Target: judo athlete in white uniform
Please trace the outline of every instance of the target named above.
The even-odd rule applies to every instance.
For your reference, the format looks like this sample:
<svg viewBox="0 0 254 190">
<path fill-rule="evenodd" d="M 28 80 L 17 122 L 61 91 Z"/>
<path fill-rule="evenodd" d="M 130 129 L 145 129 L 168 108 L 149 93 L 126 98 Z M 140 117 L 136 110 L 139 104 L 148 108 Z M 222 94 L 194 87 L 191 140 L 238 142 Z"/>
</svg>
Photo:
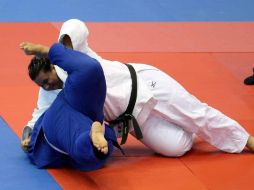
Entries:
<svg viewBox="0 0 254 190">
<path fill-rule="evenodd" d="M 82 53 L 65 48 L 62 44 L 54 44 L 50 49 L 48 54 L 49 58 L 33 58 L 29 66 L 29 75 L 33 81 L 40 84 L 41 71 L 44 72 L 44 70 L 51 67 L 50 62 L 64 69 L 68 74 L 63 90 L 58 95 L 48 110 L 41 115 L 35 124 L 31 137 L 31 141 L 28 148 L 28 157 L 40 168 L 65 166 L 69 165 L 79 170 L 94 170 L 102 167 L 112 152 L 114 142 L 116 142 L 116 137 L 114 131 L 107 126 L 102 126 L 104 116 L 103 109 L 106 93 L 106 83 L 103 71 L 98 61 Z"/>
<path fill-rule="evenodd" d="M 168 75 L 156 68 L 148 65 L 131 63 L 135 70 L 137 75 L 137 97 L 135 106 L 132 114 L 137 120 L 142 131 L 143 136 L 142 143 L 156 152 L 165 156 L 176 157 L 181 156 L 191 149 L 193 142 L 193 134 L 195 134 L 214 146 L 223 151 L 231 153 L 240 153 L 246 145 L 252 151 L 254 151 L 254 138 L 248 134 L 243 127 L 239 125 L 236 121 L 228 117 L 219 111 L 201 102 L 195 97 L 188 92 L 176 81 Z M 114 120 L 126 110 L 129 101 L 132 88 L 132 82 L 130 74 L 127 68 L 123 63 L 115 61 L 110 61 L 102 58 L 89 48 L 87 42 L 88 30 L 84 23 L 76 19 L 72 19 L 65 22 L 62 27 L 59 36 L 59 41 L 68 47 L 82 52 L 98 60 L 102 66 L 106 80 L 107 90 L 106 99 L 104 107 L 105 120 L 110 121 Z M 26 125 L 32 128 L 33 122 L 37 120 L 37 116 L 44 112 L 44 109 L 50 106 L 50 101 L 54 99 L 59 90 L 49 91 L 44 91 L 48 89 L 41 88 L 39 93 L 38 106 L 33 115 L 33 119 Z M 29 43 L 22 43 L 21 47 L 26 53 L 34 54 L 33 50 L 37 45 Z M 64 83 L 66 73 L 55 66 L 55 72 Z M 29 139 L 22 142 L 23 147 L 27 146 Z M 134 134 L 131 127 L 130 132 Z"/>
</svg>

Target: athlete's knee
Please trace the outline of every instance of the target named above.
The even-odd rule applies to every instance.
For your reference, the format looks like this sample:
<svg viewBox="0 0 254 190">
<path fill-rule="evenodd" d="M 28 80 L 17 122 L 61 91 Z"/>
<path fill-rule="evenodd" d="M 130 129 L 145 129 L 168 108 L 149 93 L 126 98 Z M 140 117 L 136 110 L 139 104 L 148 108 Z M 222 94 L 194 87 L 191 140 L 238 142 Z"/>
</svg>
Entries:
<svg viewBox="0 0 254 190">
<path fill-rule="evenodd" d="M 157 140 L 157 143 L 153 142 L 152 143 L 150 142 L 148 146 L 155 151 L 155 152 L 164 156 L 171 157 L 178 157 L 182 156 L 188 152 L 191 148 L 193 144 L 193 139 L 191 134 L 184 134 L 181 138 L 173 139 L 164 139 L 159 142 Z"/>
<path fill-rule="evenodd" d="M 158 151 L 158 153 L 164 156 L 171 157 L 180 157 L 187 153 L 191 148 L 191 146 L 186 146 L 188 147 L 181 145 L 177 144 L 179 145 L 169 146 L 164 149 Z"/>
</svg>

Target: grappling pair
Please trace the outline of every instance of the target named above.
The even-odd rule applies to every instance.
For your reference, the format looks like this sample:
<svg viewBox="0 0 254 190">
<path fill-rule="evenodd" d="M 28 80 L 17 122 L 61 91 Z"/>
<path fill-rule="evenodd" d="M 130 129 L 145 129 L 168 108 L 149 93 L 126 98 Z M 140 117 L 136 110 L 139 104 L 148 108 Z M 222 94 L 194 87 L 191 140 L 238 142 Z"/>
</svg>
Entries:
<svg viewBox="0 0 254 190">
<path fill-rule="evenodd" d="M 113 130 L 103 125 L 103 120 L 113 121 L 126 111 L 130 99 L 132 88 L 132 82 L 130 73 L 127 67 L 122 63 L 103 59 L 90 49 L 87 42 L 88 31 L 83 22 L 73 19 L 63 24 L 59 37 L 59 42 L 77 51 L 65 48 L 62 44 L 56 44 L 46 51 L 39 50 L 40 45 L 24 43 L 20 47 L 28 54 L 47 54 L 51 63 L 56 65 L 49 71 L 56 74 L 56 80 L 52 79 L 50 75 L 44 75 L 36 81 L 37 75 L 33 80 L 42 87 L 40 91 L 38 105 L 43 104 L 48 106 L 39 106 L 38 115 L 29 122 L 28 126 L 37 121 L 32 131 L 32 137 L 28 151 L 29 156 L 39 167 L 71 165 L 79 169 L 90 170 L 102 167 L 112 151 L 113 145 L 116 141 L 116 136 Z M 191 149 L 193 142 L 193 134 L 197 135 L 221 150 L 233 153 L 240 153 L 246 145 L 253 151 L 253 138 L 235 121 L 213 108 L 201 102 L 185 90 L 180 84 L 160 70 L 151 66 L 142 64 L 130 64 L 134 67 L 137 77 L 137 95 L 133 115 L 136 119 L 141 129 L 143 136 L 141 142 L 156 152 L 166 156 L 179 157 Z M 92 128 L 99 129 L 99 140 L 104 139 L 102 147 L 96 146 L 90 134 Z M 97 128 L 93 127 L 93 123 L 97 124 Z M 134 128 L 130 128 L 131 134 Z M 58 89 L 63 87 L 63 91 Z M 65 71 L 58 68 L 62 67 Z"/>
</svg>

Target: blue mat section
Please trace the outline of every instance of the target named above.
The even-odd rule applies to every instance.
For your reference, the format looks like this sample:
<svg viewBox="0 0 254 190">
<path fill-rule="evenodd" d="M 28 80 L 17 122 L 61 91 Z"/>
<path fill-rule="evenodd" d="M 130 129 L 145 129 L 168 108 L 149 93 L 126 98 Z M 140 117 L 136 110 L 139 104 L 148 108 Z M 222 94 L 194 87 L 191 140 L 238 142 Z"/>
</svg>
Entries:
<svg viewBox="0 0 254 190">
<path fill-rule="evenodd" d="M 0 0 L 0 22 L 43 22 L 64 21 L 71 18 L 78 18 L 84 21 L 98 22 L 123 22 L 127 21 L 140 22 L 176 21 L 254 21 L 254 0 L 131 0 L 105 0 L 107 1 L 99 0 L 45 0 L 41 1 L 23 0 L 16 1 L 10 0 Z"/>
<path fill-rule="evenodd" d="M 25 154 L 20 147 L 20 142 L 18 138 L 11 130 L 2 118 L 0 116 L 0 132 L 1 136 L 0 141 L 0 160 L 1 164 L 0 171 L 0 189 L 3 190 L 32 190 L 30 189 L 43 190 L 48 189 L 53 190 L 57 190 L 62 189 L 53 178 L 49 174 L 46 170 L 37 169 L 34 165 L 32 165 Z"/>
</svg>

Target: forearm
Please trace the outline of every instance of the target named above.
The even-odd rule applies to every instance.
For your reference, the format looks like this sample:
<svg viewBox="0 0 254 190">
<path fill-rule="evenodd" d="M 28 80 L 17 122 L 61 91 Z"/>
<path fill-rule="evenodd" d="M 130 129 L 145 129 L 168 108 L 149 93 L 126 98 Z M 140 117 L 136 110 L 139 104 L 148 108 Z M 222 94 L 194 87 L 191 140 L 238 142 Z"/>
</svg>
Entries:
<svg viewBox="0 0 254 190">
<path fill-rule="evenodd" d="M 48 57 L 49 47 L 43 45 L 37 44 L 36 47 L 37 45 L 36 50 L 37 56 L 44 57 Z"/>
</svg>

